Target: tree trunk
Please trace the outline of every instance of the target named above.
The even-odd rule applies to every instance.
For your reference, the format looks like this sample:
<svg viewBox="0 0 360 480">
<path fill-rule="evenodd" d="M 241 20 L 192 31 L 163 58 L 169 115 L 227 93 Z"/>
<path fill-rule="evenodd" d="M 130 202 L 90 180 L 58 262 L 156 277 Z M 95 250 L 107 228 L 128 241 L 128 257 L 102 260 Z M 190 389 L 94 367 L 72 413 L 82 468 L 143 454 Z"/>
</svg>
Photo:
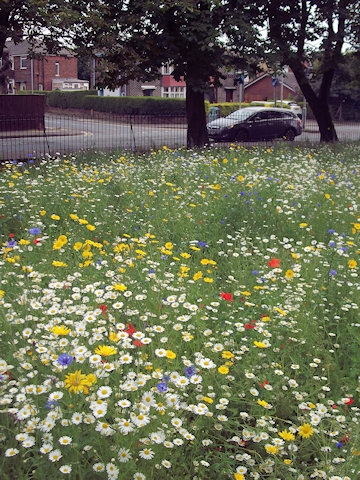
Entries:
<svg viewBox="0 0 360 480">
<path fill-rule="evenodd" d="M 203 147 L 209 143 L 208 133 L 206 126 L 206 116 L 204 98 L 204 93 L 202 90 L 193 88 L 189 81 L 186 88 L 186 106 L 187 122 L 188 126 L 187 131 L 187 148 L 190 149 L 196 147 L 200 148 Z"/>
<path fill-rule="evenodd" d="M 294 61 L 290 61 L 289 64 L 295 76 L 301 90 L 314 115 L 319 127 L 321 142 L 333 142 L 338 140 L 338 139 L 334 124 L 329 107 L 329 96 L 333 75 L 333 71 L 324 72 L 321 86 L 319 94 L 317 96 L 316 94 L 311 86 L 304 69 L 304 65 L 297 59 Z"/>
</svg>

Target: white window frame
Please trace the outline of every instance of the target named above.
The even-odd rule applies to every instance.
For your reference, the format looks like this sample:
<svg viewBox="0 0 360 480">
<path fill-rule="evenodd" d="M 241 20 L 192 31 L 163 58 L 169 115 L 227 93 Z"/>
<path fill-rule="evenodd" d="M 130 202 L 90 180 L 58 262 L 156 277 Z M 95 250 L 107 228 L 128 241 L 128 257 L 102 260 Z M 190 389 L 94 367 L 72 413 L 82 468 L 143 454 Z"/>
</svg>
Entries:
<svg viewBox="0 0 360 480">
<path fill-rule="evenodd" d="M 173 71 L 173 65 L 169 63 L 165 63 L 167 64 L 162 65 L 161 70 L 161 74 L 164 75 L 171 75 Z"/>
<path fill-rule="evenodd" d="M 55 62 L 55 76 L 60 76 L 60 64 L 57 60 L 57 62 Z"/>
<path fill-rule="evenodd" d="M 27 57 L 25 56 L 20 56 L 20 69 L 27 69 Z"/>
<path fill-rule="evenodd" d="M 184 86 L 171 86 L 167 87 L 162 87 L 162 97 L 165 98 L 185 98 L 186 96 L 186 87 Z"/>
</svg>

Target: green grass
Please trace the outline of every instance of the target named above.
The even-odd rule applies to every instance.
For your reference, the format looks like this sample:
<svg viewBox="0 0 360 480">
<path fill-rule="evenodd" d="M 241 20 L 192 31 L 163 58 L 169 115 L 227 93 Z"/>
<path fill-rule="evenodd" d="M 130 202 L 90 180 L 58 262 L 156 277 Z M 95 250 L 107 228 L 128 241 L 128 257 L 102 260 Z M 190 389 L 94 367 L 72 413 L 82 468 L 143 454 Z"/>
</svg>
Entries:
<svg viewBox="0 0 360 480">
<path fill-rule="evenodd" d="M 0 173 L 0 418 L 1 476 L 2 480 L 90 479 L 219 479 L 304 480 L 316 478 L 357 480 L 360 473 L 359 351 L 360 145 L 294 147 L 280 143 L 274 147 L 236 148 L 190 151 L 162 149 L 141 155 L 127 153 L 72 156 L 4 167 Z"/>
</svg>

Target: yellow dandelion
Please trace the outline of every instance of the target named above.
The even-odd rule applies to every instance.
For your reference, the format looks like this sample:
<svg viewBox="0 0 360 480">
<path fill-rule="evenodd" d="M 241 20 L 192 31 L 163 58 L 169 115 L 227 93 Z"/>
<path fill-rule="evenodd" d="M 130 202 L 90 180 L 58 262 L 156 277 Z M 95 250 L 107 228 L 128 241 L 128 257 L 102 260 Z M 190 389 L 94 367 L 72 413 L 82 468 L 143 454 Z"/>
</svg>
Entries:
<svg viewBox="0 0 360 480">
<path fill-rule="evenodd" d="M 65 376 L 65 387 L 71 392 L 76 393 L 83 393 L 87 394 L 90 388 L 96 381 L 96 376 L 92 374 L 87 375 L 82 373 L 80 369 L 76 371 Z"/>
<path fill-rule="evenodd" d="M 51 217 L 51 219 L 56 220 L 60 220 L 60 216 L 56 215 L 57 214 L 52 214 Z"/>
<path fill-rule="evenodd" d="M 290 269 L 288 269 L 285 273 L 285 277 L 290 280 L 291 279 L 294 277 L 294 271 Z"/>
<path fill-rule="evenodd" d="M 234 354 L 232 352 L 228 351 L 223 351 L 222 354 L 222 358 L 226 359 L 230 359 L 234 358 Z"/>
<path fill-rule="evenodd" d="M 265 446 L 265 450 L 269 453 L 274 455 L 278 453 L 279 449 L 280 448 L 274 445 L 268 444 L 266 445 Z"/>
<path fill-rule="evenodd" d="M 234 479 L 237 480 L 245 480 L 245 476 L 242 474 L 238 473 L 234 473 Z"/>
<path fill-rule="evenodd" d="M 121 291 L 126 291 L 127 289 L 127 287 L 123 284 L 115 284 L 114 286 L 114 290 Z"/>
<path fill-rule="evenodd" d="M 229 373 L 229 368 L 227 366 L 223 365 L 224 366 L 220 366 L 218 369 L 218 372 L 221 374 L 225 375 Z"/>
<path fill-rule="evenodd" d="M 60 261 L 53 261 L 52 264 L 53 266 L 58 267 L 65 267 L 68 265 L 64 262 Z"/>
<path fill-rule="evenodd" d="M 64 336 L 68 335 L 71 331 L 69 328 L 63 325 L 57 325 L 52 328 L 51 327 L 51 332 L 59 336 Z"/>
<path fill-rule="evenodd" d="M 306 423 L 306 424 L 301 425 L 298 430 L 300 436 L 304 438 L 308 438 L 314 434 L 314 431 L 310 424 Z"/>
<path fill-rule="evenodd" d="M 166 357 L 169 359 L 175 359 L 176 357 L 176 353 L 170 350 L 167 350 L 166 353 Z"/>
<path fill-rule="evenodd" d="M 357 263 L 356 260 L 352 259 L 351 258 L 348 262 L 348 267 L 351 269 L 353 269 L 357 267 Z"/>
<path fill-rule="evenodd" d="M 286 430 L 284 430 L 278 434 L 283 439 L 287 441 L 294 441 L 295 439 L 295 435 L 292 433 Z"/>
<path fill-rule="evenodd" d="M 117 353 L 117 349 L 115 347 L 111 346 L 104 345 L 100 345 L 95 349 L 95 353 L 101 356 L 105 356 L 104 357 L 115 355 Z"/>
<path fill-rule="evenodd" d="M 256 347 L 261 348 L 267 348 L 267 344 L 263 342 L 259 341 L 255 341 L 253 342 Z"/>
</svg>

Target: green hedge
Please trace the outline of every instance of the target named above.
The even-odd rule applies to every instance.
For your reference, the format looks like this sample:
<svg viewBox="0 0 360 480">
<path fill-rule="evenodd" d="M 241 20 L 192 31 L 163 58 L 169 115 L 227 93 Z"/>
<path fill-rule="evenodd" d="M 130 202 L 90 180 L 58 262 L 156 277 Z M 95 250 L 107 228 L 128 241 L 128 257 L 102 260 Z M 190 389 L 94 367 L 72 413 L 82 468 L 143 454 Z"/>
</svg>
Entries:
<svg viewBox="0 0 360 480">
<path fill-rule="evenodd" d="M 66 109 L 70 108 L 90 110 L 118 114 L 132 114 L 137 115 L 141 114 L 186 115 L 186 106 L 185 99 L 167 99 L 155 97 L 114 97 L 98 96 L 96 91 L 81 91 L 75 92 L 53 91 L 51 92 L 46 92 L 46 105 L 52 107 Z"/>
</svg>

